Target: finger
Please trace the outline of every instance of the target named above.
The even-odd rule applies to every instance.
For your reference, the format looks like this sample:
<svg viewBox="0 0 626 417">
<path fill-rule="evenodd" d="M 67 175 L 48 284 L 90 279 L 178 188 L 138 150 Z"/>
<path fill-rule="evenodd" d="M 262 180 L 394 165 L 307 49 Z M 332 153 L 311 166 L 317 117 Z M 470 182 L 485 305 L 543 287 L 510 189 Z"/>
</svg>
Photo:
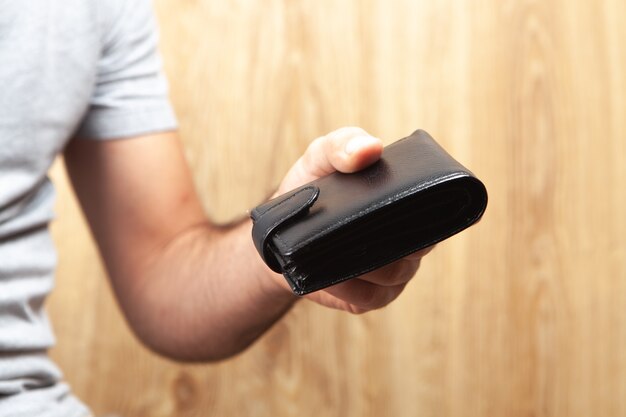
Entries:
<svg viewBox="0 0 626 417">
<path fill-rule="evenodd" d="M 353 279 L 327 288 L 323 291 L 340 300 L 346 304 L 341 308 L 356 313 L 360 313 L 371 310 L 380 308 L 385 306 L 395 299 L 401 293 L 404 288 L 405 284 L 385 287 L 374 284 L 358 279 Z"/>
<path fill-rule="evenodd" d="M 357 127 L 345 127 L 318 138 L 311 143 L 305 152 L 291 168 L 281 183 L 274 196 L 279 195 L 304 184 L 336 171 L 348 173 L 364 168 L 378 160 L 382 152 L 382 142 L 378 139 L 367 134 L 364 130 Z"/>
<path fill-rule="evenodd" d="M 313 141 L 302 158 L 302 167 L 306 172 L 315 177 L 320 177 L 336 171 L 347 173 L 355 172 L 366 167 L 379 159 L 382 152 L 382 141 L 368 134 L 362 129 L 355 127 L 346 127 L 332 132 Z"/>
<path fill-rule="evenodd" d="M 411 260 L 404 258 L 387 265 L 376 270 L 360 276 L 358 279 L 381 286 L 393 286 L 405 284 L 413 278 L 419 267 L 421 258 Z"/>
</svg>

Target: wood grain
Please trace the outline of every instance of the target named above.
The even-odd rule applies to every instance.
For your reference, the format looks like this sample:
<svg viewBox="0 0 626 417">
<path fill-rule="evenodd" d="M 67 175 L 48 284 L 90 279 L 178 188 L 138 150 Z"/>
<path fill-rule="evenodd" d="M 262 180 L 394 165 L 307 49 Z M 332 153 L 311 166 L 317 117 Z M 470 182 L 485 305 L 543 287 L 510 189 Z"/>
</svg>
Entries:
<svg viewBox="0 0 626 417">
<path fill-rule="evenodd" d="M 418 275 L 398 301 L 386 309 L 362 316 L 348 316 L 303 302 L 249 351 L 231 360 L 215 365 L 181 366 L 151 355 L 131 336 L 115 304 L 93 246 L 59 165 L 52 172 L 60 192 L 54 234 L 59 247 L 58 287 L 49 304 L 59 342 L 52 353 L 76 391 L 99 414 L 114 412 L 127 416 L 452 416 L 626 416 L 626 49 L 626 4 L 622 1 L 444 0 L 433 2 L 407 0 L 195 1 L 157 0 L 163 55 L 186 149 L 208 215 L 220 223 L 236 218 L 268 195 L 311 139 L 343 125 L 359 125 L 390 143 L 421 126 L 485 181 L 491 199 L 482 223 L 443 244 L 426 259 Z"/>
</svg>

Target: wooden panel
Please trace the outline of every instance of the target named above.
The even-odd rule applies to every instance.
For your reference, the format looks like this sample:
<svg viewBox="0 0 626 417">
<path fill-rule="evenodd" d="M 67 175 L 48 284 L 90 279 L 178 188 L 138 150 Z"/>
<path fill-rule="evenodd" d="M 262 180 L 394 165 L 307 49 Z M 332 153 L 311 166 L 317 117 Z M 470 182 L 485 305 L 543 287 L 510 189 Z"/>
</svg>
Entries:
<svg viewBox="0 0 626 417">
<path fill-rule="evenodd" d="M 312 415 L 337 416 L 626 416 L 626 140 L 626 7 L 624 1 L 415 0 L 188 1 L 158 0 L 163 52 L 188 156 L 208 214 L 220 223 L 237 217 L 268 194 L 311 139 L 343 125 L 359 125 L 390 142 L 422 126 L 486 182 L 491 203 L 481 224 L 436 248 L 400 300 L 382 311 L 354 317 L 303 302 L 249 351 L 222 364 L 181 366 L 151 355 L 133 339 L 115 306 L 95 252 L 59 165 L 53 170 L 60 196 L 54 233 L 60 252 L 58 287 L 49 305 L 60 342 L 53 352 L 76 391 L 97 413 L 116 412 L 128 417 L 234 415 L 271 416 Z"/>
</svg>

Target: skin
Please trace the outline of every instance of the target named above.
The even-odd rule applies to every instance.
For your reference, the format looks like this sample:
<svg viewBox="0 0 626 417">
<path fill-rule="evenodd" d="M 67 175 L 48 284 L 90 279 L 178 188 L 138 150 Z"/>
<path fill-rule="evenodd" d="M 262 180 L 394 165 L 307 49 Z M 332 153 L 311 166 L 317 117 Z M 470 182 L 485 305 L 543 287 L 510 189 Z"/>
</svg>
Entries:
<svg viewBox="0 0 626 417">
<path fill-rule="evenodd" d="M 206 218 L 195 190 L 176 131 L 132 138 L 106 141 L 72 140 L 65 151 L 65 162 L 74 188 L 97 243 L 118 301 L 132 329 L 143 343 L 156 352 L 174 359 L 186 361 L 207 361 L 227 358 L 245 349 L 301 299 L 293 295 L 283 277 L 270 270 L 260 259 L 250 239 L 252 224 L 249 219 L 228 227 L 214 225 Z M 378 160 L 382 151 L 382 142 L 358 128 L 346 127 L 314 140 L 286 175 L 276 196 L 333 171 L 355 172 Z M 425 250 L 365 275 L 303 297 L 327 307 L 358 314 L 383 307 L 398 297 L 417 270 Z"/>
</svg>

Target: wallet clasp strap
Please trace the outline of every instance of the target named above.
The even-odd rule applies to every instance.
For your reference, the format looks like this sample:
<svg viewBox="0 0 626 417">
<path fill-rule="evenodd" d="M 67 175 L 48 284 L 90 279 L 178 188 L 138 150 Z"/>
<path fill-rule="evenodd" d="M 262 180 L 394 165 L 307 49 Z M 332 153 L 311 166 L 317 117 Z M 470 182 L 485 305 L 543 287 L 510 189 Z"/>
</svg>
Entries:
<svg viewBox="0 0 626 417">
<path fill-rule="evenodd" d="M 268 201 L 252 210 L 250 215 L 254 223 L 252 230 L 252 236 L 257 250 L 265 262 L 275 272 L 282 273 L 280 265 L 268 247 L 268 240 L 272 235 L 284 222 L 297 216 L 306 213 L 316 200 L 319 194 L 319 187 L 308 185 Z"/>
</svg>

